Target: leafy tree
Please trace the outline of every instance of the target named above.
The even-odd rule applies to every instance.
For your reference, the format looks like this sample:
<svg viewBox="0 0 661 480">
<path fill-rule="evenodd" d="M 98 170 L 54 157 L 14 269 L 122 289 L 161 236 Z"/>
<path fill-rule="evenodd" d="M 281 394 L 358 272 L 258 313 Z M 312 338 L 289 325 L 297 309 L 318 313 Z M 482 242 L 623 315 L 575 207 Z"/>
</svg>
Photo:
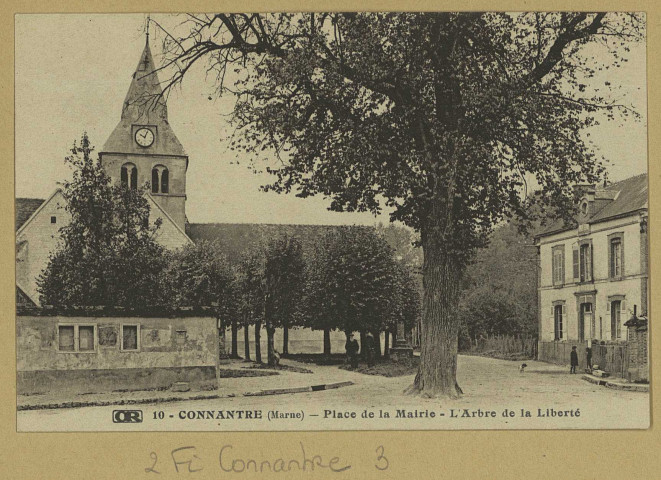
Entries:
<svg viewBox="0 0 661 480">
<path fill-rule="evenodd" d="M 236 321 L 235 293 L 236 289 L 234 273 L 230 267 L 224 254 L 217 244 L 209 242 L 200 242 L 196 244 L 190 244 L 167 254 L 167 266 L 164 270 L 162 283 L 164 304 L 173 309 L 184 307 L 212 307 L 222 326 Z M 232 353 L 236 353 L 235 345 Z"/>
<path fill-rule="evenodd" d="M 319 242 L 309 263 L 307 279 L 306 297 L 308 324 L 312 329 L 324 329 L 324 354 L 330 354 L 330 330 L 338 329 L 348 334 L 354 331 L 375 333 L 375 340 L 389 321 L 394 310 L 393 306 L 396 299 L 396 285 L 397 267 L 392 250 L 384 239 L 371 228 L 355 227 L 345 227 L 329 231 Z"/>
<path fill-rule="evenodd" d="M 270 366 L 275 364 L 274 334 L 277 327 L 287 328 L 300 322 L 305 268 L 301 243 L 295 237 L 283 235 L 263 243 L 257 244 L 244 254 L 239 268 L 238 283 L 241 300 L 241 310 L 244 315 L 244 326 L 247 327 L 249 317 L 255 325 L 256 362 L 261 362 L 260 331 L 264 323 L 267 335 L 267 361 Z"/>
<path fill-rule="evenodd" d="M 489 246 L 478 252 L 473 263 L 468 267 L 465 275 L 461 300 L 459 306 L 459 316 L 462 326 L 462 338 L 467 339 L 474 339 L 486 334 L 501 334 L 508 335 L 537 333 L 537 276 L 538 272 L 537 253 L 531 237 L 520 233 L 515 222 L 498 227 L 492 234 Z"/>
<path fill-rule="evenodd" d="M 268 364 L 272 366 L 275 362 L 274 353 L 274 335 L 276 327 L 282 327 L 285 332 L 292 325 L 300 322 L 300 316 L 305 267 L 301 243 L 296 237 L 284 235 L 268 242 L 264 254 L 264 272 L 263 276 L 265 299 L 265 323 L 267 334 L 267 346 Z"/>
<path fill-rule="evenodd" d="M 380 223 L 376 225 L 376 232 L 384 238 L 394 251 L 395 259 L 402 265 L 414 271 L 421 269 L 423 262 L 422 250 L 418 245 L 419 239 L 413 230 L 407 227 L 392 223 L 386 224 Z"/>
<path fill-rule="evenodd" d="M 71 214 L 71 222 L 60 229 L 61 241 L 58 249 L 51 257 L 45 270 L 37 280 L 42 304 L 59 307 L 100 305 L 129 307 L 157 305 L 160 301 L 160 278 L 165 264 L 162 248 L 153 238 L 160 225 L 160 220 L 153 225 L 149 225 L 149 205 L 140 190 L 130 190 L 118 185 L 113 186 L 98 160 L 91 157 L 93 149 L 85 133 L 79 145 L 75 143 L 65 161 L 74 169 L 72 179 L 64 184 L 63 193 L 66 203 L 66 210 Z"/>
<path fill-rule="evenodd" d="M 385 204 L 393 217 L 419 232 L 424 255 L 424 285 L 421 363 L 412 391 L 453 396 L 462 393 L 456 381 L 459 291 L 464 270 L 476 249 L 485 245 L 491 228 L 505 217 L 530 217 L 530 201 L 558 204 L 562 216 L 569 216 L 575 182 L 595 183 L 604 172 L 602 164 L 580 133 L 606 116 L 629 115 L 632 111 L 610 100 L 610 86 L 588 86 L 598 70 L 621 66 L 630 43 L 644 36 L 644 18 L 638 14 L 573 12 L 491 13 L 311 13 L 190 15 L 181 28 L 187 30 L 167 37 L 164 48 L 173 73 L 165 85 L 165 94 L 186 76 L 195 62 L 204 62 L 217 80 L 218 94 L 237 93 L 233 118 L 238 134 L 235 146 L 257 163 L 278 154 L 282 164 L 268 169 L 276 178 L 266 189 L 284 193 L 294 191 L 301 197 L 319 194 L 331 197 L 331 210 L 379 212 Z M 527 178 L 533 178 L 542 194 L 532 199 L 525 194 Z"/>
<path fill-rule="evenodd" d="M 419 281 L 412 268 L 397 262 L 394 274 L 395 284 L 394 299 L 393 297 L 391 314 L 385 326 L 386 338 L 386 350 L 388 343 L 388 338 L 389 334 L 393 334 L 393 341 L 395 340 L 397 332 L 397 326 L 398 322 L 402 322 L 406 331 L 410 332 L 419 321 L 421 314 L 421 298 Z"/>
</svg>

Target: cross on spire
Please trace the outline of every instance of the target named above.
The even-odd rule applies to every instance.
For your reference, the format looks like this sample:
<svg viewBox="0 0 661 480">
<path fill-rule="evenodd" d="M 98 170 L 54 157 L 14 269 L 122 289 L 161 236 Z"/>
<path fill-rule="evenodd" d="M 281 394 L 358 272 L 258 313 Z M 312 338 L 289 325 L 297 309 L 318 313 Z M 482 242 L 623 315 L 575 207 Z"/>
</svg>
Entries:
<svg viewBox="0 0 661 480">
<path fill-rule="evenodd" d="M 147 14 L 146 27 L 146 41 L 148 44 L 149 40 L 149 34 L 150 18 L 150 14 Z"/>
</svg>

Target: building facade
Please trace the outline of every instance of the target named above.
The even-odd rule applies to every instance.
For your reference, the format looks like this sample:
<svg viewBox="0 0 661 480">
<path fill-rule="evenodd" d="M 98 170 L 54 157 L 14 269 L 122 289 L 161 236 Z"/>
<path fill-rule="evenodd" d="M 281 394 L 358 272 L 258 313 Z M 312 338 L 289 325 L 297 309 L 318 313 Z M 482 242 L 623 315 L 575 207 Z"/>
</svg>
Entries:
<svg viewBox="0 0 661 480">
<path fill-rule="evenodd" d="M 627 342 L 627 329 L 624 324 L 634 315 L 648 316 L 648 248 L 647 225 L 648 210 L 647 191 L 647 175 L 643 174 L 600 188 L 586 186 L 579 207 L 579 214 L 574 225 L 567 226 L 559 222 L 550 226 L 535 237 L 539 252 L 539 343 L 554 342 L 576 344 L 597 342 L 602 344 Z"/>
</svg>

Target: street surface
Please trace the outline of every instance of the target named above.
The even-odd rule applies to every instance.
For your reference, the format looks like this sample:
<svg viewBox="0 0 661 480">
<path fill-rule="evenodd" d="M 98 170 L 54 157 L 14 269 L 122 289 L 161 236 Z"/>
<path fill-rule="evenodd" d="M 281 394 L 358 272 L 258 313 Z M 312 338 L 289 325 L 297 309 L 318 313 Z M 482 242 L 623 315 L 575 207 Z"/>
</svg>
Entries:
<svg viewBox="0 0 661 480">
<path fill-rule="evenodd" d="M 301 430 L 506 429 L 564 429 L 647 428 L 649 424 L 649 394 L 616 390 L 591 384 L 581 379 L 581 375 L 568 375 L 568 368 L 528 360 L 526 372 L 520 375 L 518 368 L 521 363 L 474 356 L 459 356 L 458 380 L 466 395 L 459 399 L 429 399 L 403 394 L 404 389 L 412 383 L 413 376 L 386 378 L 342 370 L 334 366 L 297 365 L 313 370 L 314 374 L 284 372 L 279 376 L 222 379 L 220 395 L 235 394 L 235 397 L 137 405 L 92 407 L 20 411 L 17 418 L 19 431 L 106 431 L 176 430 L 180 431 Z M 351 380 L 355 385 L 333 390 L 269 396 L 242 396 L 240 392 L 252 392 L 262 389 L 306 386 Z M 134 424 L 112 423 L 112 410 L 138 409 L 143 411 L 143 422 Z"/>
</svg>

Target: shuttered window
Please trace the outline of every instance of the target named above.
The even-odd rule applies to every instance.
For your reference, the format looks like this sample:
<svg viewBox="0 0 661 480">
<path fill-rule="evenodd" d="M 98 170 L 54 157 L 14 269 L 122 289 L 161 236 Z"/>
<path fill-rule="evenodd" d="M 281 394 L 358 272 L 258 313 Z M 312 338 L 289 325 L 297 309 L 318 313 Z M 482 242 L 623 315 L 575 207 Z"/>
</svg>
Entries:
<svg viewBox="0 0 661 480">
<path fill-rule="evenodd" d="M 561 245 L 553 247 L 552 252 L 553 285 L 563 285 L 565 280 L 565 271 L 564 264 L 565 260 L 564 253 L 564 245 Z"/>
<path fill-rule="evenodd" d="M 584 243 L 580 245 L 580 253 L 579 262 L 580 274 L 579 278 L 581 282 L 587 282 L 592 281 L 592 247 L 591 243 Z"/>
<path fill-rule="evenodd" d="M 608 236 L 609 276 L 612 279 L 621 279 L 624 274 L 624 236 L 622 232 L 618 232 Z"/>
</svg>

